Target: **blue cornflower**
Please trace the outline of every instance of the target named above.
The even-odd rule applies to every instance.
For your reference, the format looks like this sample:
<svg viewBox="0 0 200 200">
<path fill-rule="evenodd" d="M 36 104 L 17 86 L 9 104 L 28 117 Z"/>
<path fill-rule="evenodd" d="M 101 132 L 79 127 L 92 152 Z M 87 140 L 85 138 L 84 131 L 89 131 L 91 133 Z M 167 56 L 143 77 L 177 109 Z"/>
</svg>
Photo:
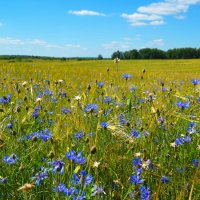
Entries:
<svg viewBox="0 0 200 200">
<path fill-rule="evenodd" d="M 16 154 L 11 154 L 10 156 L 6 156 L 1 160 L 5 163 L 10 164 L 14 164 L 18 159 L 18 158 Z"/>
<path fill-rule="evenodd" d="M 184 137 L 184 142 L 190 143 L 191 141 L 191 137 L 192 136 L 188 135 Z"/>
<path fill-rule="evenodd" d="M 67 114 L 71 113 L 71 110 L 63 107 L 62 110 L 62 114 Z"/>
<path fill-rule="evenodd" d="M 197 100 L 197 102 L 200 102 L 200 96 Z"/>
<path fill-rule="evenodd" d="M 69 189 L 64 185 L 66 184 L 58 184 L 58 186 L 53 188 L 53 192 L 59 191 L 57 192 L 61 193 L 65 194 L 63 195 L 69 196 L 73 194 L 75 190 L 75 188 L 71 187 Z"/>
<path fill-rule="evenodd" d="M 97 187 L 97 185 L 94 185 L 92 189 L 92 195 L 90 196 L 95 196 L 97 194 L 105 193 L 102 187 Z"/>
<path fill-rule="evenodd" d="M 82 156 L 82 152 L 78 152 L 77 156 L 75 157 L 74 162 L 77 164 L 84 164 L 86 162 L 86 158 Z"/>
<path fill-rule="evenodd" d="M 176 138 L 175 140 L 175 144 L 178 146 L 185 144 L 183 143 L 185 142 L 183 137 L 181 138 Z"/>
<path fill-rule="evenodd" d="M 97 113 L 98 109 L 98 105 L 96 104 L 89 104 L 85 107 L 84 111 L 87 113 L 91 112 L 95 112 L 96 111 Z"/>
<path fill-rule="evenodd" d="M 81 171 L 79 175 L 77 174 L 73 174 L 73 176 L 72 183 L 78 185 L 82 185 L 83 183 L 86 187 L 87 186 L 92 183 L 93 178 L 92 175 L 86 173 L 88 172 L 85 171 Z"/>
<path fill-rule="evenodd" d="M 193 159 L 192 162 L 195 166 L 196 167 L 198 168 L 200 165 L 199 160 L 197 159 Z"/>
<path fill-rule="evenodd" d="M 137 129 L 132 129 L 131 131 L 132 137 L 137 138 L 139 138 L 141 136 L 139 132 L 140 131 L 135 130 Z"/>
<path fill-rule="evenodd" d="M 138 157 L 137 157 L 133 159 L 132 164 L 136 167 L 140 167 L 142 164 L 142 159 Z"/>
<path fill-rule="evenodd" d="M 39 114 L 39 112 L 37 111 L 33 111 L 32 116 L 30 116 L 34 119 L 38 118 Z"/>
<path fill-rule="evenodd" d="M 51 96 L 53 94 L 52 90 L 51 92 L 48 88 L 45 88 L 44 93 L 46 95 L 47 95 Z"/>
<path fill-rule="evenodd" d="M 144 183 L 144 179 L 142 179 L 140 175 L 133 174 L 130 178 L 130 183 L 133 184 L 138 185 Z"/>
<path fill-rule="evenodd" d="M 124 74 L 121 76 L 127 80 L 133 76 L 129 74 Z"/>
<path fill-rule="evenodd" d="M 98 82 L 95 84 L 99 87 L 103 87 L 105 83 L 106 82 Z"/>
<path fill-rule="evenodd" d="M 129 121 L 125 119 L 125 115 L 124 114 L 120 114 L 118 117 L 120 125 L 121 126 L 125 125 L 125 124 Z"/>
<path fill-rule="evenodd" d="M 8 123 L 6 126 L 6 128 L 11 129 L 12 129 L 13 126 L 12 123 Z"/>
<path fill-rule="evenodd" d="M 82 152 L 78 152 L 76 155 L 76 152 L 73 150 L 67 153 L 66 154 L 66 158 L 69 160 L 73 161 L 77 164 L 84 164 L 86 162 L 86 158 L 82 156 Z"/>
<path fill-rule="evenodd" d="M 73 161 L 76 157 L 76 152 L 73 150 L 69 151 L 71 152 L 66 153 L 66 157 L 68 160 L 72 160 Z"/>
<path fill-rule="evenodd" d="M 180 101 L 179 102 L 178 101 L 176 105 L 181 108 L 184 109 L 185 108 L 189 108 L 190 106 L 190 104 L 189 103 L 185 103 Z"/>
<path fill-rule="evenodd" d="M 42 140 L 46 142 L 48 140 L 52 138 L 52 134 L 51 133 L 48 129 L 44 129 L 43 131 L 39 132 L 38 136 L 37 137 L 42 139 Z"/>
<path fill-rule="evenodd" d="M 48 169 L 46 169 L 43 167 L 42 166 L 40 172 L 35 175 L 35 177 L 32 177 L 31 180 L 35 180 L 35 184 L 40 186 L 41 185 L 43 180 L 47 178 L 48 178 Z"/>
<path fill-rule="evenodd" d="M 142 200 L 150 200 L 151 198 L 151 193 L 150 188 L 145 186 L 141 186 L 140 189 L 140 196 Z"/>
<path fill-rule="evenodd" d="M 109 123 L 107 122 L 101 122 L 100 124 L 102 128 L 107 129 L 109 125 Z"/>
<path fill-rule="evenodd" d="M 5 184 L 7 182 L 7 178 L 6 177 L 2 178 L 4 177 L 0 178 L 0 182 L 1 184 Z"/>
<path fill-rule="evenodd" d="M 8 95 L 6 96 L 8 97 L 0 97 L 0 103 L 4 103 L 5 104 L 11 101 L 11 94 L 10 94 Z"/>
<path fill-rule="evenodd" d="M 64 165 L 65 163 L 61 160 L 54 160 L 56 161 L 48 162 L 48 164 L 49 164 L 53 166 L 54 166 L 53 171 L 54 173 L 59 172 L 60 172 L 61 176 L 63 174 L 64 170 Z"/>
<path fill-rule="evenodd" d="M 161 182 L 165 184 L 170 183 L 171 182 L 171 178 L 166 176 L 162 176 L 161 178 Z"/>
<path fill-rule="evenodd" d="M 80 131 L 79 132 L 74 134 L 74 137 L 78 139 L 84 138 L 83 137 L 83 131 L 82 130 Z"/>
<path fill-rule="evenodd" d="M 111 103 L 112 101 L 112 97 L 105 96 L 103 100 L 103 101 L 107 103 Z"/>
<path fill-rule="evenodd" d="M 200 84 L 200 80 L 195 79 L 191 80 L 191 81 L 193 85 L 197 85 Z"/>
</svg>

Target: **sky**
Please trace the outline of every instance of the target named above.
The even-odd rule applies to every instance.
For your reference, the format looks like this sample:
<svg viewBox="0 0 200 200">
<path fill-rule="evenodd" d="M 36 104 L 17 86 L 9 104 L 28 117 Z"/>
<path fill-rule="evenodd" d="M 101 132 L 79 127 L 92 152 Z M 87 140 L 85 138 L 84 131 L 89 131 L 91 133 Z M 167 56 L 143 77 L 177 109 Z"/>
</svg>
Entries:
<svg viewBox="0 0 200 200">
<path fill-rule="evenodd" d="M 0 55 L 32 55 L 62 57 L 96 57 L 100 54 L 104 57 L 110 57 L 113 52 L 118 50 L 125 51 L 133 49 L 150 48 L 157 48 L 165 50 L 172 48 L 191 47 L 200 48 L 200 15 L 200 0 L 0 0 Z"/>
</svg>

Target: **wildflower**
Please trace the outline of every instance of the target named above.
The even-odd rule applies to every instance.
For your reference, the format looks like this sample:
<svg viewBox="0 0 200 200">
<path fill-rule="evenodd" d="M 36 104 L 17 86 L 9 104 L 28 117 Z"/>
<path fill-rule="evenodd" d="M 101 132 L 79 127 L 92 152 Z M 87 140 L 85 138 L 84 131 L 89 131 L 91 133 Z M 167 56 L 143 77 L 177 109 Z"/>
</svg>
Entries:
<svg viewBox="0 0 200 200">
<path fill-rule="evenodd" d="M 39 104 L 42 100 L 42 98 L 38 97 L 37 99 L 36 97 L 36 102 L 39 102 Z"/>
<path fill-rule="evenodd" d="M 20 188 L 17 190 L 22 190 L 23 192 L 27 192 L 34 187 L 34 184 L 27 183 L 25 184 Z"/>
<path fill-rule="evenodd" d="M 61 80 L 58 80 L 58 83 L 61 83 L 59 84 L 63 83 L 63 80 L 59 79 Z"/>
<path fill-rule="evenodd" d="M 67 109 L 63 107 L 62 110 L 62 114 L 67 114 L 71 113 L 71 110 Z"/>
<path fill-rule="evenodd" d="M 171 178 L 166 176 L 162 176 L 161 178 L 161 182 L 165 184 L 170 183 L 171 182 Z"/>
<path fill-rule="evenodd" d="M 95 111 L 98 111 L 98 105 L 96 104 L 89 104 L 85 107 L 84 111 L 87 113 L 90 113 L 91 111 L 91 113 Z"/>
<path fill-rule="evenodd" d="M 53 172 L 56 173 L 57 171 L 61 173 L 59 174 L 62 175 L 64 171 L 64 165 L 65 163 L 61 160 L 54 160 L 56 161 L 49 162 L 47 163 L 53 166 L 54 167 Z"/>
<path fill-rule="evenodd" d="M 104 97 L 103 101 L 107 103 L 111 103 L 112 101 L 112 97 L 111 97 L 105 96 L 107 97 Z"/>
<path fill-rule="evenodd" d="M 74 137 L 77 139 L 81 139 L 83 136 L 83 131 L 82 130 L 79 132 L 74 134 Z"/>
<path fill-rule="evenodd" d="M 133 174 L 130 178 L 130 183 L 133 184 L 138 185 L 144 183 L 144 179 L 142 179 L 140 175 Z"/>
<path fill-rule="evenodd" d="M 191 107 L 190 106 L 189 103 L 185 103 L 180 101 L 179 102 L 178 101 L 176 105 L 182 109 L 187 108 Z"/>
<path fill-rule="evenodd" d="M 2 178 L 4 177 L 0 177 L 0 182 L 1 184 L 5 184 L 7 182 L 7 178 L 6 177 Z"/>
<path fill-rule="evenodd" d="M 98 168 L 100 164 L 100 162 L 95 161 L 93 164 L 93 168 Z"/>
<path fill-rule="evenodd" d="M 12 129 L 13 125 L 10 123 L 9 122 L 6 126 L 7 129 Z"/>
<path fill-rule="evenodd" d="M 132 164 L 136 167 L 138 167 L 142 165 L 142 159 L 138 157 L 137 157 L 133 159 Z"/>
<path fill-rule="evenodd" d="M 137 138 L 139 138 L 141 135 L 140 134 L 136 129 L 132 129 L 131 131 L 132 137 Z"/>
<path fill-rule="evenodd" d="M 42 166 L 40 172 L 35 175 L 35 177 L 30 178 L 33 180 L 35 180 L 35 184 L 40 186 L 41 185 L 43 180 L 47 178 L 48 178 L 48 169 L 46 169 L 43 167 Z"/>
<path fill-rule="evenodd" d="M 66 153 L 66 157 L 68 160 L 72 160 L 73 161 L 76 157 L 76 152 L 73 150 L 69 151 L 71 152 Z"/>
<path fill-rule="evenodd" d="M 76 155 L 76 152 L 73 150 L 67 153 L 66 154 L 66 158 L 69 160 L 73 161 L 77 164 L 84 164 L 86 162 L 86 158 L 82 156 L 82 152 L 78 152 Z"/>
<path fill-rule="evenodd" d="M 97 82 L 96 84 L 97 86 L 102 88 L 104 86 L 105 82 Z"/>
<path fill-rule="evenodd" d="M 75 96 L 74 99 L 78 101 L 81 100 L 81 96 Z"/>
<path fill-rule="evenodd" d="M 193 85 L 197 85 L 200 84 L 200 80 L 194 79 L 192 79 L 191 82 Z"/>
<path fill-rule="evenodd" d="M 140 189 L 140 196 L 142 200 L 150 200 L 151 198 L 151 193 L 150 188 L 145 186 L 141 186 Z"/>
<path fill-rule="evenodd" d="M 5 97 L 0 97 L 0 103 L 4 103 L 5 104 L 11 101 L 11 94 L 10 94 L 8 95 L 6 96 L 8 97 L 3 96 Z"/>
<path fill-rule="evenodd" d="M 83 170 L 84 171 L 81 171 L 79 175 L 77 174 L 73 174 L 73 176 L 72 183 L 77 185 L 81 185 L 85 184 L 83 185 L 87 186 L 92 183 L 92 175 L 88 174 L 87 173 L 87 172 Z"/>
<path fill-rule="evenodd" d="M 109 124 L 108 122 L 101 122 L 100 124 L 102 128 L 107 129 Z"/>
<path fill-rule="evenodd" d="M 118 117 L 118 118 L 120 122 L 119 121 L 120 126 L 126 125 L 125 124 L 129 121 L 125 119 L 125 115 L 124 114 L 120 114 Z"/>
<path fill-rule="evenodd" d="M 114 64 L 115 62 L 116 64 L 121 60 L 119 58 L 115 58 L 114 60 Z"/>
<path fill-rule="evenodd" d="M 86 158 L 82 156 L 82 152 L 78 152 L 77 156 L 75 157 L 74 162 L 78 164 L 84 164 L 86 162 Z"/>
<path fill-rule="evenodd" d="M 127 80 L 133 76 L 129 74 L 124 74 L 121 76 Z"/>
<path fill-rule="evenodd" d="M 194 166 L 198 168 L 200 165 L 199 160 L 197 159 L 193 159 L 192 162 L 194 165 Z"/>
<path fill-rule="evenodd" d="M 6 156 L 1 160 L 5 163 L 10 164 L 14 164 L 18 159 L 17 155 L 13 154 L 9 155 L 11 156 Z"/>
<path fill-rule="evenodd" d="M 102 187 L 97 187 L 95 184 L 92 189 L 92 195 L 90 196 L 95 196 L 97 194 L 102 194 L 100 193 L 106 194 L 103 189 Z"/>
</svg>

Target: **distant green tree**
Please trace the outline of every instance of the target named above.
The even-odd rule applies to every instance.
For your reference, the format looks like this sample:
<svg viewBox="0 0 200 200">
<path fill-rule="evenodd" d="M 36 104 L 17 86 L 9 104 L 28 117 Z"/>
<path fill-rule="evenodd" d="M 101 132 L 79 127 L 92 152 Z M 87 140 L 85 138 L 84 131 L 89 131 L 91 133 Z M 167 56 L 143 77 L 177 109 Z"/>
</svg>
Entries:
<svg viewBox="0 0 200 200">
<path fill-rule="evenodd" d="M 100 53 L 97 58 L 99 60 L 103 60 L 103 57 Z"/>
</svg>

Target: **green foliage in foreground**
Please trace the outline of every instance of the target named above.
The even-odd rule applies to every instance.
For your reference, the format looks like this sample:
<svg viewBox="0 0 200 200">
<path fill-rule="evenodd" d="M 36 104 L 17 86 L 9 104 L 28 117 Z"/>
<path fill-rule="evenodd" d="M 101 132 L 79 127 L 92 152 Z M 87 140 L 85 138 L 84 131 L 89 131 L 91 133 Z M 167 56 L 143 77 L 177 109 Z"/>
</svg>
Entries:
<svg viewBox="0 0 200 200">
<path fill-rule="evenodd" d="M 0 61 L 0 184 L 0 199 L 123 199 L 156 199 L 165 200 L 200 199 L 199 169 L 200 153 L 200 108 L 200 61 L 196 60 L 167 61 L 142 61 L 133 62 L 123 61 L 116 63 L 109 61 L 68 61 L 64 62 L 54 61 L 50 62 L 37 60 L 32 63 L 22 62 L 9 63 L 5 61 Z"/>
</svg>

